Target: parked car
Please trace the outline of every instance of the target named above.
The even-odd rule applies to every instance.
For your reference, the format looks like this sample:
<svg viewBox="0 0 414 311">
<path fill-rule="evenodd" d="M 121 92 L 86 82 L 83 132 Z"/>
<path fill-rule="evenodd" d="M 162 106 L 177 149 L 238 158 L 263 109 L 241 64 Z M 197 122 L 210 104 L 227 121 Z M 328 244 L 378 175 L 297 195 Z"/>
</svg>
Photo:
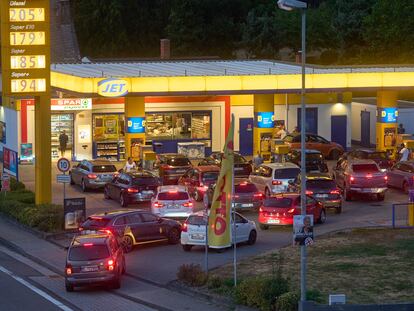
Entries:
<svg viewBox="0 0 414 311">
<path fill-rule="evenodd" d="M 330 208 L 335 209 L 336 213 L 342 213 L 342 199 L 341 190 L 337 187 L 336 183 L 333 179 L 329 174 L 321 173 L 308 173 L 306 177 L 306 193 L 322 203 L 323 207 L 327 209 Z M 289 189 L 291 192 L 300 192 L 301 188 L 301 176 L 302 175 L 298 174 L 294 181 L 290 182 Z"/>
<path fill-rule="evenodd" d="M 125 252 L 130 252 L 135 245 L 144 244 L 154 242 L 167 241 L 171 244 L 176 244 L 179 242 L 181 227 L 180 223 L 171 219 L 161 218 L 145 210 L 131 210 L 125 209 L 95 214 L 87 218 L 80 228 L 81 232 L 105 231 L 110 232 L 116 236 L 122 244 Z"/>
<path fill-rule="evenodd" d="M 160 183 L 159 179 L 151 173 L 146 171 L 134 171 L 127 173 L 122 173 L 113 177 L 112 181 L 106 184 L 104 188 L 104 195 L 105 199 L 112 199 L 119 200 L 119 202 L 122 207 L 126 207 L 130 204 L 150 201 L 155 194 Z"/>
<path fill-rule="evenodd" d="M 213 165 L 211 166 L 199 166 L 188 170 L 179 180 L 177 185 L 182 185 L 187 187 L 190 194 L 196 201 L 202 201 L 205 193 L 207 190 L 209 185 L 216 182 L 220 172 L 220 167 Z"/>
<path fill-rule="evenodd" d="M 237 153 L 234 153 L 234 173 L 236 177 L 241 178 L 248 178 L 250 174 L 252 171 L 252 167 L 251 162 L 247 161 L 243 156 Z M 216 165 L 220 167 L 223 154 L 222 152 L 214 152 L 208 157 L 204 159 L 198 164 L 199 166 Z"/>
<path fill-rule="evenodd" d="M 392 161 L 386 151 L 379 151 L 367 149 L 357 149 L 344 154 L 342 157 L 352 159 L 367 159 L 374 160 L 379 166 L 382 171 L 386 171 L 390 169 L 394 164 L 396 162 Z"/>
<path fill-rule="evenodd" d="M 182 246 L 185 251 L 190 251 L 193 246 L 205 246 L 205 239 L 206 227 L 207 219 L 204 213 L 201 211 L 190 215 L 186 220 L 183 225 L 181 235 L 181 242 Z M 236 243 L 246 243 L 250 245 L 255 244 L 257 237 L 257 231 L 256 227 L 255 222 L 247 219 L 238 213 L 236 213 Z M 233 212 L 231 217 L 232 217 L 231 225 L 235 224 L 234 223 L 233 218 Z M 233 245 L 233 237 L 231 233 L 231 242 Z"/>
<path fill-rule="evenodd" d="M 157 159 L 154 165 L 154 169 L 158 169 L 159 173 L 159 177 L 160 177 L 164 185 L 172 184 L 176 184 L 181 176 L 189 169 L 192 168 L 192 164 L 189 159 L 185 156 L 180 154 L 174 154 L 162 154 L 157 156 Z"/>
<path fill-rule="evenodd" d="M 108 161 L 96 160 L 88 161 L 90 160 L 83 160 L 77 165 L 73 167 L 69 173 L 70 175 L 70 185 L 80 185 L 83 191 L 85 192 L 89 189 L 93 189 L 104 188 L 105 184 L 113 179 L 114 174 L 118 174 L 116 167 Z"/>
<path fill-rule="evenodd" d="M 410 161 L 403 161 L 395 164 L 387 173 L 388 178 L 387 183 L 389 187 L 394 187 L 402 189 L 407 194 L 411 183 L 414 179 L 414 162 Z"/>
<path fill-rule="evenodd" d="M 355 194 L 368 195 L 376 195 L 379 201 L 383 201 L 385 197 L 385 193 L 387 189 L 387 175 L 385 172 L 381 172 L 377 163 L 373 160 L 345 159 L 340 159 L 335 167 L 333 172 L 336 183 L 343 191 L 343 195 L 346 201 L 350 201 Z"/>
<path fill-rule="evenodd" d="M 151 211 L 155 214 L 161 217 L 174 218 L 185 218 L 193 213 L 194 205 L 193 199 L 189 195 L 187 187 L 178 185 L 173 186 L 171 185 L 169 186 L 162 186 L 158 187 L 157 195 L 151 199 Z"/>
<path fill-rule="evenodd" d="M 234 179 L 234 190 L 233 205 L 238 211 L 245 210 L 256 210 L 262 205 L 263 195 L 257 188 L 253 183 L 245 179 Z M 215 188 L 217 184 L 211 184 L 208 189 L 204 197 L 203 203 L 206 208 L 210 208 L 213 198 Z"/>
<path fill-rule="evenodd" d="M 126 271 L 125 258 L 122 248 L 115 237 L 111 234 L 102 232 L 101 233 L 75 236 L 70 244 L 68 248 L 65 269 L 65 283 L 66 291 L 72 292 L 76 286 L 80 286 L 102 284 L 107 284 L 116 289 L 121 288 L 121 275 Z"/>
<path fill-rule="evenodd" d="M 344 149 L 341 145 L 334 142 L 331 142 L 320 136 L 315 134 L 306 134 L 305 143 L 306 141 L 306 149 L 317 150 L 321 152 L 325 158 L 336 160 L 344 153 Z M 283 139 L 285 143 L 289 145 L 291 149 L 299 149 L 301 144 L 301 137 L 299 133 L 294 134 L 290 134 L 286 135 L 284 139 Z"/>
<path fill-rule="evenodd" d="M 279 194 L 265 199 L 259 210 L 259 216 L 258 221 L 262 230 L 267 230 L 269 226 L 288 225 L 293 225 L 293 215 L 301 215 L 301 208 L 300 206 L 301 198 L 299 193 L 285 193 L 283 194 Z M 326 211 L 322 204 L 310 196 L 307 196 L 307 209 L 306 213 L 309 215 L 313 215 L 315 223 L 324 223 L 326 220 Z"/>
<path fill-rule="evenodd" d="M 328 167 L 323 156 L 321 152 L 317 150 L 311 150 L 307 149 L 305 154 L 306 166 L 306 171 L 309 172 L 315 171 L 324 173 L 328 172 Z M 287 160 L 301 167 L 301 150 L 299 149 L 292 149 L 287 155 Z"/>
<path fill-rule="evenodd" d="M 267 197 L 272 195 L 278 193 L 286 192 L 288 188 L 289 182 L 294 180 L 300 172 L 300 168 L 295 164 L 288 162 L 281 163 L 275 163 L 263 164 L 258 167 L 253 171 L 249 177 L 250 182 L 254 183 L 258 189 Z"/>
</svg>

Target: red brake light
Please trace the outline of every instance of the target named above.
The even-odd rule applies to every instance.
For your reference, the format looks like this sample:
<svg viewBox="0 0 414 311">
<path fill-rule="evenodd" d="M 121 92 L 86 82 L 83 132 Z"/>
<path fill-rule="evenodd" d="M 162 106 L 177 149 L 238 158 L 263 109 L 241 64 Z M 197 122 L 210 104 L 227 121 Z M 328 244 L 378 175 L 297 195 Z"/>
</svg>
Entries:
<svg viewBox="0 0 414 311">
<path fill-rule="evenodd" d="M 178 193 L 178 191 L 176 190 L 171 190 L 169 191 L 168 192 L 168 193 L 173 194 Z"/>
<path fill-rule="evenodd" d="M 336 189 L 337 190 L 333 190 L 329 193 L 332 194 L 338 194 L 339 196 L 340 192 L 340 191 Z"/>
<path fill-rule="evenodd" d="M 261 193 L 255 193 L 254 196 L 256 198 L 262 198 L 263 196 L 263 194 Z"/>
<path fill-rule="evenodd" d="M 312 195 L 313 193 L 313 191 L 307 190 L 306 191 L 307 196 L 308 195 Z"/>
<path fill-rule="evenodd" d="M 193 205 L 194 204 L 190 201 L 191 202 L 187 202 L 182 205 L 185 207 L 192 207 Z"/>
<path fill-rule="evenodd" d="M 292 208 L 288 210 L 288 213 L 294 213 L 295 209 L 296 208 Z"/>
<path fill-rule="evenodd" d="M 65 271 L 66 275 L 71 275 L 72 273 L 72 267 L 69 265 L 67 265 Z"/>
<path fill-rule="evenodd" d="M 246 186 L 247 184 L 247 182 L 243 182 L 238 185 L 242 186 Z"/>
<path fill-rule="evenodd" d="M 90 218 L 94 220 L 101 220 L 104 218 L 97 216 L 91 216 Z"/>
<path fill-rule="evenodd" d="M 261 206 L 259 209 L 259 212 L 263 212 L 263 210 Z"/>
<path fill-rule="evenodd" d="M 108 260 L 107 264 L 107 268 L 109 271 L 113 271 L 114 269 L 115 261 L 113 259 L 109 259 L 111 260 Z"/>
<path fill-rule="evenodd" d="M 137 193 L 140 191 L 138 189 L 134 188 L 128 188 L 127 191 L 129 193 Z"/>
<path fill-rule="evenodd" d="M 96 179 L 98 176 L 95 174 L 89 174 L 86 176 L 90 179 Z"/>
<path fill-rule="evenodd" d="M 373 177 L 372 174 L 368 174 L 367 173 L 366 178 L 372 178 Z"/>
<path fill-rule="evenodd" d="M 95 245 L 92 243 L 84 243 L 83 246 L 85 247 L 89 247 Z"/>
<path fill-rule="evenodd" d="M 272 185 L 280 185 L 283 183 L 281 181 L 277 180 L 273 180 L 272 183 Z"/>
<path fill-rule="evenodd" d="M 162 208 L 164 205 L 163 204 L 158 202 L 154 202 L 154 207 L 158 208 Z"/>
<path fill-rule="evenodd" d="M 188 223 L 186 222 L 184 222 L 182 226 L 182 232 L 187 232 L 188 230 Z"/>
<path fill-rule="evenodd" d="M 239 198 L 239 195 L 234 195 L 234 198 Z"/>
<path fill-rule="evenodd" d="M 356 179 L 352 176 L 349 177 L 351 183 L 353 183 L 355 180 Z"/>
</svg>

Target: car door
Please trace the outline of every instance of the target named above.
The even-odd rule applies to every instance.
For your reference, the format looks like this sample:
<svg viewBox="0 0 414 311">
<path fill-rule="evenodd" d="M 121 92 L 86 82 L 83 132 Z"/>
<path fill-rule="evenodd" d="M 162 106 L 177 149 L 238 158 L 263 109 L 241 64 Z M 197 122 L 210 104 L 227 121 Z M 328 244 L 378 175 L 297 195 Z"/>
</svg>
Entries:
<svg viewBox="0 0 414 311">
<path fill-rule="evenodd" d="M 114 194 L 116 190 L 115 189 L 117 186 L 118 181 L 119 177 L 120 176 L 114 176 L 110 182 L 106 184 L 107 193 L 111 199 L 115 198 Z"/>
<path fill-rule="evenodd" d="M 319 214 L 320 212 L 317 205 L 317 201 L 313 198 L 309 196 L 307 196 L 306 203 L 306 214 L 309 215 L 313 215 L 314 219 L 315 224 L 316 223 L 320 215 Z"/>
<path fill-rule="evenodd" d="M 152 238 L 151 233 L 143 223 L 142 218 L 141 218 L 139 213 L 131 213 L 126 216 L 126 227 L 125 231 L 128 233 L 132 234 L 136 243 L 140 243 Z"/>
<path fill-rule="evenodd" d="M 160 218 L 153 214 L 148 212 L 139 213 L 142 220 L 142 229 L 147 235 L 146 241 L 152 240 L 156 240 L 160 239 L 165 238 L 167 234 L 167 230 L 166 226 L 162 224 L 162 221 L 160 221 Z"/>
<path fill-rule="evenodd" d="M 388 180 L 387 182 L 389 186 L 395 187 L 399 187 L 399 181 L 401 178 L 402 173 L 400 170 L 401 163 L 397 163 L 387 172 Z"/>
<path fill-rule="evenodd" d="M 250 225 L 248 221 L 237 213 L 236 213 L 235 217 L 236 221 L 236 239 L 237 243 L 239 243 L 247 241 L 250 233 Z"/>
<path fill-rule="evenodd" d="M 406 163 L 400 163 L 399 172 L 401 175 L 396 186 L 402 188 L 404 187 L 404 183 L 409 183 L 410 178 L 412 178 L 414 172 L 413 168 L 410 164 Z"/>
<path fill-rule="evenodd" d="M 75 184 L 80 184 L 81 180 L 81 176 L 84 164 L 85 161 L 81 161 L 72 172 L 72 178 Z"/>
<path fill-rule="evenodd" d="M 254 168 L 252 172 L 249 176 L 249 181 L 257 185 L 259 181 L 260 177 L 259 173 L 260 171 L 260 166 L 259 166 L 255 168 Z"/>
</svg>

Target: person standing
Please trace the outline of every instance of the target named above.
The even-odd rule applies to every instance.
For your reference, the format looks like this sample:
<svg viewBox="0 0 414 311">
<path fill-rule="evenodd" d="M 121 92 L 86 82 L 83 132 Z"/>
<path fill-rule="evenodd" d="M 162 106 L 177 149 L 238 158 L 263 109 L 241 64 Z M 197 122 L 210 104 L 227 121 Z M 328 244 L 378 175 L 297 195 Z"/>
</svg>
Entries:
<svg viewBox="0 0 414 311">
<path fill-rule="evenodd" d="M 405 134 L 405 130 L 406 131 L 402 123 L 400 123 L 398 128 L 397 131 L 398 134 Z"/>
<path fill-rule="evenodd" d="M 261 157 L 260 151 L 257 151 L 257 155 L 253 158 L 253 161 L 254 167 L 258 167 L 259 165 L 263 164 L 264 161 L 262 155 Z"/>
<path fill-rule="evenodd" d="M 402 143 L 401 146 L 401 150 L 399 152 L 400 156 L 400 160 L 398 161 L 408 161 L 409 156 L 410 152 L 408 148 L 407 149 L 404 143 Z"/>
<path fill-rule="evenodd" d="M 133 170 L 137 170 L 137 166 L 135 162 L 134 162 L 132 157 L 128 157 L 128 159 L 124 166 L 123 171 L 127 173 L 133 171 Z"/>
<path fill-rule="evenodd" d="M 68 137 L 65 130 L 63 130 L 61 134 L 59 136 L 59 142 L 61 154 L 61 157 L 64 157 L 66 149 L 67 149 Z"/>
</svg>

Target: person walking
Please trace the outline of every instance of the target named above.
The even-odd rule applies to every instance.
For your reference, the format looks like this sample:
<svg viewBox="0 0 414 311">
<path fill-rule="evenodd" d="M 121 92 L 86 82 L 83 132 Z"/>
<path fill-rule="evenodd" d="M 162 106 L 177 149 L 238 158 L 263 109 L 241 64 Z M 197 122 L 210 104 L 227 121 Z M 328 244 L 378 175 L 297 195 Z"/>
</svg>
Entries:
<svg viewBox="0 0 414 311">
<path fill-rule="evenodd" d="M 406 131 L 402 123 L 400 123 L 398 128 L 397 131 L 398 134 L 405 134 Z"/>
<path fill-rule="evenodd" d="M 410 152 L 408 148 L 407 149 L 404 143 L 402 143 L 401 146 L 401 150 L 399 152 L 400 156 L 400 160 L 398 161 L 408 161 L 409 156 Z"/>
<path fill-rule="evenodd" d="M 135 162 L 134 162 L 132 157 L 128 157 L 128 159 L 124 166 L 123 171 L 127 173 L 133 171 L 133 170 L 137 170 L 137 166 Z"/>
<path fill-rule="evenodd" d="M 59 136 L 59 143 L 60 147 L 61 157 L 63 157 L 65 156 L 65 152 L 67 148 L 68 139 L 68 135 L 67 135 L 65 130 L 63 130 Z"/>
</svg>

